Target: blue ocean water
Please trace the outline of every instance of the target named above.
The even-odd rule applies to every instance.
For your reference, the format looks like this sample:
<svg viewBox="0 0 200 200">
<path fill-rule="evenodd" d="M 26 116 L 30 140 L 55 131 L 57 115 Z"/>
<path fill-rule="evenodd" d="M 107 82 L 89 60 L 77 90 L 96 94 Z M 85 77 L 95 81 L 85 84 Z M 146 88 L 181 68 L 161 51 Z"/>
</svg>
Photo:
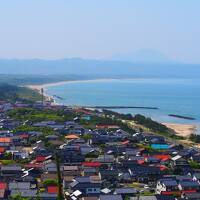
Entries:
<svg viewBox="0 0 200 200">
<path fill-rule="evenodd" d="M 46 93 L 51 96 L 56 95 L 65 99 L 56 99 L 57 102 L 62 104 L 69 105 L 96 106 L 134 106 L 157 107 L 160 109 L 156 110 L 134 109 L 121 109 L 115 110 L 119 112 L 136 114 L 139 113 L 143 114 L 161 122 L 166 122 L 196 124 L 200 124 L 200 80 L 196 79 L 122 79 L 118 80 L 110 80 L 76 81 L 57 86 L 51 86 L 46 89 Z M 167 114 L 185 115 L 184 116 L 194 117 L 197 120 L 188 120 L 171 117 Z"/>
</svg>

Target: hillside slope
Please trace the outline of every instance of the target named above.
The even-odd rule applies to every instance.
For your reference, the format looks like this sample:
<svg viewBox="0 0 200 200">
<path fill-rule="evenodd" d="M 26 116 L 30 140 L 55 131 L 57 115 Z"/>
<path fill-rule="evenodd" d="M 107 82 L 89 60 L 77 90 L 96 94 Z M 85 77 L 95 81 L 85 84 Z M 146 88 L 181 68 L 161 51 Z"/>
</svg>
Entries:
<svg viewBox="0 0 200 200">
<path fill-rule="evenodd" d="M 0 84 L 0 100 L 13 102 L 18 101 L 26 101 L 24 102 L 31 101 L 37 101 L 41 100 L 41 95 L 37 92 L 33 90 L 23 87 L 16 86 L 12 85 L 4 84 Z"/>
</svg>

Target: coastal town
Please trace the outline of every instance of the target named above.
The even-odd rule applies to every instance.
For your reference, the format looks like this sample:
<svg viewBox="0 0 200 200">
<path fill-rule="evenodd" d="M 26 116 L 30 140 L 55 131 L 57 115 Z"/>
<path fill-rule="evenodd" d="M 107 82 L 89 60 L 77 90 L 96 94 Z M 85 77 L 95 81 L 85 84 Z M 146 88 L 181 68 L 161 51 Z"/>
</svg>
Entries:
<svg viewBox="0 0 200 200">
<path fill-rule="evenodd" d="M 6 0 L 0 2 L 0 150 L 0 200 L 200 200 L 200 42 L 200 0 L 148 0 L 78 0 L 74 1 L 60 0 Z"/>
<path fill-rule="evenodd" d="M 18 102 L 0 101 L 0 199 L 17 199 L 30 200 L 34 199 L 49 200 L 63 199 L 72 200 L 196 200 L 200 199 L 200 150 L 190 145 L 185 145 L 178 141 L 184 140 L 179 136 L 174 134 L 165 126 L 150 120 L 140 115 L 134 116 L 127 114 L 120 114 L 109 110 L 93 109 L 78 107 L 71 107 L 60 105 L 56 105 L 51 102 L 46 101 L 26 102 Z"/>
</svg>

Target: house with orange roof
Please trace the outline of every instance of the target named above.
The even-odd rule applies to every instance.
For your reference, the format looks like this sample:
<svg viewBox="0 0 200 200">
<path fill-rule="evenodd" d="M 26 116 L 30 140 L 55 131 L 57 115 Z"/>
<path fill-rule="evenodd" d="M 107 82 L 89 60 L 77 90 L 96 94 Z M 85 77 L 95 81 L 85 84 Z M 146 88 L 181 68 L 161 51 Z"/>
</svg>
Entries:
<svg viewBox="0 0 200 200">
<path fill-rule="evenodd" d="M 66 134 L 65 139 L 72 140 L 76 139 L 80 139 L 80 137 L 74 134 L 69 134 L 71 135 L 67 135 Z"/>
<path fill-rule="evenodd" d="M 9 137 L 0 137 L 0 143 L 11 143 L 11 138 Z"/>
</svg>

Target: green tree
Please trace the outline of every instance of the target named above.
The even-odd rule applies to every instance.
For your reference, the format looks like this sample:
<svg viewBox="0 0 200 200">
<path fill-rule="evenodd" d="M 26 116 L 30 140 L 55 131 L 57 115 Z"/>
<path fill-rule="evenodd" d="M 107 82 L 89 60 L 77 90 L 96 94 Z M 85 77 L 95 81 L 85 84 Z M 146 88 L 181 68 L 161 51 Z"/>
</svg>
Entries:
<svg viewBox="0 0 200 200">
<path fill-rule="evenodd" d="M 92 137 L 90 134 L 84 134 L 82 137 L 86 142 L 90 140 Z"/>
<path fill-rule="evenodd" d="M 58 185 L 58 181 L 53 179 L 47 179 L 43 181 L 43 185 L 46 186 L 51 186 L 49 185 L 57 186 Z"/>
<path fill-rule="evenodd" d="M 13 200 L 30 200 L 30 198 L 27 198 L 23 197 L 19 194 L 16 195 L 10 198 Z"/>
</svg>

